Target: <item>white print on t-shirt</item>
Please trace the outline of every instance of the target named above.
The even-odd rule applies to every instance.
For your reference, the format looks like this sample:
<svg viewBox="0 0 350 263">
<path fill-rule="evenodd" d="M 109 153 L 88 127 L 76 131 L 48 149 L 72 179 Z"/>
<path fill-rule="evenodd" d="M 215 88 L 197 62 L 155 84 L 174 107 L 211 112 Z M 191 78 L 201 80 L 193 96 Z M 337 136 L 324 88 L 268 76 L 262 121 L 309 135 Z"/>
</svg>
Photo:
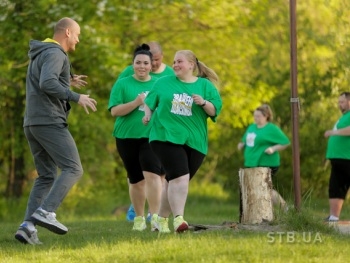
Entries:
<svg viewBox="0 0 350 263">
<path fill-rule="evenodd" d="M 333 130 L 337 130 L 337 126 L 339 121 L 337 121 L 334 126 L 333 129 Z"/>
<path fill-rule="evenodd" d="M 246 145 L 250 147 L 254 147 L 255 137 L 256 139 L 256 135 L 253 131 L 252 133 L 248 133 L 246 139 Z"/>
<path fill-rule="evenodd" d="M 141 111 L 144 111 L 144 104 L 140 105 L 138 109 Z M 146 91 L 142 93 L 146 94 L 145 95 L 145 99 L 147 95 L 148 95 L 149 91 Z M 139 93 L 138 95 L 140 95 Z"/>
<path fill-rule="evenodd" d="M 187 94 L 185 93 L 181 94 L 174 94 L 174 99 L 173 97 L 171 112 L 178 115 L 188 116 L 192 116 L 192 112 L 191 108 L 193 103 L 193 98 Z"/>
</svg>

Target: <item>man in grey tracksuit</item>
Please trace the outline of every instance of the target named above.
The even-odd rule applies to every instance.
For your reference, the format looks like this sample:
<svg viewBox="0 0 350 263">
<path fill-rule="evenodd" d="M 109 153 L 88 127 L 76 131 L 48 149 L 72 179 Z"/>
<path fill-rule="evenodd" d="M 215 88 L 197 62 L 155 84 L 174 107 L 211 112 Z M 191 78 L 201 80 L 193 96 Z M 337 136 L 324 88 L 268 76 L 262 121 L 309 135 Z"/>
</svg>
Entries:
<svg viewBox="0 0 350 263">
<path fill-rule="evenodd" d="M 23 243 L 36 244 L 41 244 L 37 236 L 36 224 L 46 228 L 57 234 L 65 234 L 69 230 L 64 225 L 57 221 L 55 212 L 71 188 L 82 176 L 83 170 L 78 151 L 74 140 L 68 129 L 67 119 L 70 108 L 70 102 L 74 102 L 84 107 L 88 114 L 88 108 L 96 112 L 96 101 L 87 95 L 77 93 L 70 90 L 70 86 L 81 87 L 87 84 L 84 79 L 85 75 L 72 75 L 70 71 L 70 64 L 67 52 L 75 50 L 75 45 L 79 42 L 80 28 L 77 22 L 69 18 L 63 18 L 55 25 L 53 39 L 48 38 L 43 41 L 31 40 L 29 54 L 30 62 L 28 68 L 26 82 L 26 109 L 24 119 L 24 130 L 34 161 L 38 176 L 35 181 L 29 197 L 24 220 L 15 235 L 16 239 Z M 58 177 L 57 173 L 58 167 L 61 173 Z"/>
</svg>

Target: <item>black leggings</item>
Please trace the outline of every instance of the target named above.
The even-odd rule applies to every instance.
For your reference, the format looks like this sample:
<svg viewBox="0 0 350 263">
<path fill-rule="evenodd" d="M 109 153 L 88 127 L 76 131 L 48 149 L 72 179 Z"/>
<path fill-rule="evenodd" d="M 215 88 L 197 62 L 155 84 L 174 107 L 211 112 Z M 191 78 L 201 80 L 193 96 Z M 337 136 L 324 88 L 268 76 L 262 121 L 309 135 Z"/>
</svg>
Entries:
<svg viewBox="0 0 350 263">
<path fill-rule="evenodd" d="M 116 146 L 119 154 L 123 162 L 128 175 L 129 181 L 132 184 L 138 183 L 144 179 L 143 171 L 154 173 L 160 175 L 164 175 L 164 169 L 163 169 L 160 161 L 152 150 L 148 142 L 148 138 L 134 139 L 122 139 L 116 138 Z"/>
<path fill-rule="evenodd" d="M 186 174 L 190 174 L 190 180 L 195 174 L 204 160 L 205 156 L 204 154 L 186 145 L 182 145 L 170 143 L 170 142 L 153 141 L 150 143 L 152 149 L 160 160 L 165 170 L 166 176 L 166 180 L 170 181 Z"/>
</svg>

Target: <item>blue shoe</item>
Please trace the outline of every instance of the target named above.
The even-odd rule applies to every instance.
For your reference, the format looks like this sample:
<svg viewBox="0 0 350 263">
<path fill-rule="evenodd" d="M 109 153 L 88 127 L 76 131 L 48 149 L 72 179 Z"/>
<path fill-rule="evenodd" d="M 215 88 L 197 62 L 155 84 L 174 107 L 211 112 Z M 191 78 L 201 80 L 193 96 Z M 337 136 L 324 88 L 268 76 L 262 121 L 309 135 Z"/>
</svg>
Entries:
<svg viewBox="0 0 350 263">
<path fill-rule="evenodd" d="M 151 222 L 152 217 L 150 213 L 148 212 L 146 220 L 146 222 L 149 222 L 147 223 Z"/>
<path fill-rule="evenodd" d="M 136 215 L 135 212 L 133 205 L 131 204 L 127 212 L 126 216 L 126 220 L 130 222 L 133 222 Z"/>
</svg>

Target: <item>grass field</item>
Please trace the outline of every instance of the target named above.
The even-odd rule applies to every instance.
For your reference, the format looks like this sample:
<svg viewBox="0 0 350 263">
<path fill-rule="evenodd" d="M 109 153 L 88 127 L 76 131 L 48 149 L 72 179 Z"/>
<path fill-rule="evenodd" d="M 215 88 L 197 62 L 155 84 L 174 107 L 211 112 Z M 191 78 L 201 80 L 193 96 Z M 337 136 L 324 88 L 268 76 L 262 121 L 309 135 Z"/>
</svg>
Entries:
<svg viewBox="0 0 350 263">
<path fill-rule="evenodd" d="M 322 223 L 322 218 L 327 216 L 328 206 L 327 200 L 319 200 L 315 201 L 309 198 L 303 202 L 302 211 L 297 213 L 292 209 L 287 213 L 276 213 L 276 220 L 270 224 L 268 229 L 242 229 L 239 224 L 232 228 L 225 228 L 217 230 L 191 231 L 181 234 L 160 234 L 156 232 L 151 232 L 148 225 L 148 230 L 140 233 L 131 231 L 132 224 L 125 221 L 125 206 L 116 213 L 100 213 L 106 210 L 98 207 L 92 208 L 88 211 L 74 214 L 65 214 L 63 207 L 57 211 L 57 218 L 69 228 L 69 232 L 62 236 L 54 234 L 45 229 L 38 227 L 39 238 L 44 244 L 39 246 L 23 245 L 14 239 L 14 234 L 22 218 L 23 211 L 18 211 L 19 216 L 16 220 L 11 216 L 1 222 L 0 239 L 0 262 L 82 262 L 229 262 L 348 262 L 350 254 L 349 247 L 350 235 L 341 234 Z M 219 225 L 225 222 L 238 222 L 238 200 L 230 198 L 221 193 L 202 195 L 192 192 L 188 200 L 185 219 L 191 224 L 198 224 Z M 350 219 L 348 204 L 346 202 L 343 213 L 343 217 Z"/>
</svg>

